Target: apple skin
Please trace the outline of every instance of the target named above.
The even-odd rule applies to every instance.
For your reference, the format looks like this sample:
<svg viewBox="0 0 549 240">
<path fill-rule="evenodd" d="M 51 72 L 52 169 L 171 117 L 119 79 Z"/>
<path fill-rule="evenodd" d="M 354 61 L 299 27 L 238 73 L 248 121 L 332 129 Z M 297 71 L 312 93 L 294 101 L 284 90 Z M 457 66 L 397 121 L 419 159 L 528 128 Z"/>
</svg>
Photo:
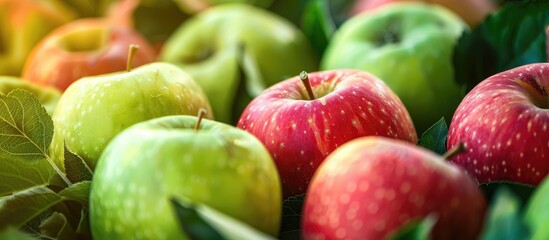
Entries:
<svg viewBox="0 0 549 240">
<path fill-rule="evenodd" d="M 347 21 L 338 29 L 330 42 L 322 59 L 321 69 L 330 69 L 351 68 L 365 70 L 379 77 L 398 95 L 408 110 L 418 132 L 423 132 L 443 116 L 447 119 L 451 118 L 455 109 L 465 94 L 465 88 L 454 81 L 454 73 L 452 61 L 453 48 L 458 38 L 466 26 L 455 14 L 441 7 L 413 2 L 415 3 L 395 3 L 368 14 L 357 15 Z"/>
<path fill-rule="evenodd" d="M 537 186 L 549 172 L 549 136 L 547 132 L 549 125 L 548 99 L 546 90 L 549 86 L 549 63 L 536 63 L 522 66 L 498 73 L 482 81 L 469 92 L 457 109 L 449 127 L 447 146 L 451 148 L 460 141 L 466 145 L 467 152 L 455 157 L 451 160 L 465 169 L 480 183 L 484 183 L 496 181 L 510 181 Z"/>
<path fill-rule="evenodd" d="M 90 219 L 93 237 L 97 239 L 138 239 L 140 235 L 150 239 L 188 239 L 182 231 L 169 202 L 170 197 L 183 198 L 202 203 L 273 236 L 278 234 L 281 218 L 282 202 L 280 180 L 273 161 L 266 149 L 254 136 L 233 126 L 205 119 L 202 122 L 198 131 L 193 130 L 197 118 L 193 116 L 166 116 L 137 124 L 120 133 L 108 146 L 103 154 L 96 169 L 91 187 L 90 204 Z"/>
<path fill-rule="evenodd" d="M 20 76 L 25 61 L 32 49 L 44 36 L 57 27 L 74 19 L 76 15 L 61 4 L 56 4 L 52 1 L 46 0 L 0 0 L 0 75 Z"/>
<path fill-rule="evenodd" d="M 351 6 L 350 17 L 361 13 L 374 11 L 385 5 L 400 2 L 420 2 L 441 5 L 451 10 L 461 17 L 469 26 L 474 27 L 481 23 L 487 15 L 497 10 L 497 6 L 496 1 L 488 0 L 358 0 Z"/>
<path fill-rule="evenodd" d="M 0 76 L 0 94 L 7 94 L 13 90 L 18 89 L 23 89 L 31 92 L 35 94 L 41 104 L 43 105 L 50 116 L 52 115 L 57 104 L 61 96 L 61 92 L 57 89 L 52 87 L 43 86 L 32 84 L 21 79 L 17 77 L 5 76 Z"/>
<path fill-rule="evenodd" d="M 227 123 L 235 124 L 249 101 L 260 94 L 264 89 L 274 84 L 297 74 L 302 71 L 315 71 L 318 67 L 318 61 L 312 50 L 309 42 L 299 29 L 283 18 L 267 11 L 253 6 L 240 4 L 223 4 L 209 8 L 188 20 L 174 33 L 166 43 L 160 56 L 161 60 L 176 64 L 192 75 L 205 91 L 211 102 L 216 120 Z"/>
<path fill-rule="evenodd" d="M 22 75 L 25 80 L 38 84 L 53 86 L 63 91 L 71 84 L 82 77 L 120 71 L 125 70 L 128 56 L 128 48 L 132 43 L 140 46 L 134 58 L 134 66 L 139 66 L 154 61 L 156 56 L 154 50 L 140 35 L 130 28 L 118 27 L 105 19 L 97 18 L 88 18 L 73 21 L 58 28 L 49 34 L 34 48 L 26 61 Z"/>
<path fill-rule="evenodd" d="M 473 180 L 460 168 L 448 163 L 441 157 L 425 149 L 403 141 L 375 136 L 370 136 L 352 140 L 331 153 L 315 174 L 305 197 L 302 219 L 302 239 L 385 239 L 395 233 L 395 231 L 414 220 L 420 220 L 433 213 L 437 220 L 432 232 L 432 239 L 476 239 L 481 232 L 486 211 L 486 203 L 483 195 Z"/>
<path fill-rule="evenodd" d="M 417 134 L 409 115 L 403 104 L 393 92 L 380 80 L 366 72 L 356 70 L 344 69 L 312 73 L 309 76 L 310 85 L 315 93 L 316 99 L 310 101 L 299 77 L 295 77 L 279 83 L 266 90 L 251 102 L 244 111 L 237 126 L 253 134 L 263 142 L 273 157 L 281 176 L 284 198 L 305 193 L 310 180 L 318 166 L 322 163 L 328 154 L 344 143 L 355 138 L 370 135 L 378 135 L 401 139 L 414 143 L 417 141 Z"/>
<path fill-rule="evenodd" d="M 171 64 L 158 62 L 141 66 L 128 72 L 120 72 L 83 78 L 77 81 L 66 90 L 61 97 L 53 115 L 53 121 L 55 126 L 51 149 L 52 154 L 63 170 L 63 143 L 74 152 L 83 158 L 86 163 L 93 169 L 101 153 L 112 138 L 126 128 L 136 123 L 158 117 L 169 115 L 196 115 L 201 107 L 207 111 L 206 118 L 213 118 L 208 100 L 201 89 L 190 76 L 177 67 Z"/>
</svg>

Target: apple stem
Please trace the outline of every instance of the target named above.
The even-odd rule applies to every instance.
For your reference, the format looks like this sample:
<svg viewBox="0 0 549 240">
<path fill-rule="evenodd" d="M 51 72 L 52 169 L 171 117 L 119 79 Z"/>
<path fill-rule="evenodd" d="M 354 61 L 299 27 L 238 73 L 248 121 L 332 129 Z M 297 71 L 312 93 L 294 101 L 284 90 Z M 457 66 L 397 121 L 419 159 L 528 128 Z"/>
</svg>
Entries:
<svg viewBox="0 0 549 240">
<path fill-rule="evenodd" d="M 458 144 L 441 156 L 445 159 L 448 160 L 452 158 L 461 153 L 465 152 L 466 150 L 465 146 L 463 142 L 459 142 Z"/>
<path fill-rule="evenodd" d="M 206 114 L 206 110 L 204 108 L 200 108 L 198 112 L 198 116 L 197 116 L 198 118 L 194 128 L 195 131 L 198 131 L 200 127 L 201 122 L 205 114 Z"/>
<path fill-rule="evenodd" d="M 315 98 L 314 94 L 311 87 L 308 75 L 308 73 L 304 71 L 302 71 L 299 76 L 307 91 L 308 95 L 310 99 L 310 100 L 314 100 Z"/>
<path fill-rule="evenodd" d="M 127 72 L 131 71 L 133 64 L 134 59 L 136 51 L 139 49 L 139 46 L 135 44 L 130 44 L 129 47 L 128 55 L 127 59 L 127 63 L 126 68 Z"/>
</svg>

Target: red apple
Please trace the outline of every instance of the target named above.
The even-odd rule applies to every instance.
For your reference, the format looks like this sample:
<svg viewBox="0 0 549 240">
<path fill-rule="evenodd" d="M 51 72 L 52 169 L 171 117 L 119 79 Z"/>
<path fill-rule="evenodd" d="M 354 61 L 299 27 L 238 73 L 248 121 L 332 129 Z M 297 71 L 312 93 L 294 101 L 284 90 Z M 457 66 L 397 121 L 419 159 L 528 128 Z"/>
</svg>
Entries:
<svg viewBox="0 0 549 240">
<path fill-rule="evenodd" d="M 397 230 L 415 220 L 420 220 L 430 215 L 435 217 L 436 222 L 431 233 L 432 239 L 476 239 L 481 231 L 486 211 L 486 204 L 482 193 L 472 179 L 461 169 L 445 162 L 443 158 L 425 149 L 403 141 L 381 137 L 370 136 L 356 139 L 345 144 L 331 153 L 315 174 L 305 197 L 302 219 L 302 235 L 304 239 L 386 239 Z"/>
<path fill-rule="evenodd" d="M 23 78 L 34 83 L 54 86 L 63 91 L 73 82 L 85 76 L 96 75 L 119 71 L 126 69 L 129 45 L 136 44 L 140 47 L 134 58 L 134 67 L 154 61 L 156 56 L 151 46 L 137 33 L 130 28 L 115 26 L 105 19 L 96 18 L 92 19 L 80 19 L 61 26 L 49 34 L 33 49 L 25 64 L 23 72 Z"/>
<path fill-rule="evenodd" d="M 486 16 L 492 12 L 496 11 L 497 7 L 495 1 L 487 0 L 357 0 L 351 8 L 350 14 L 351 16 L 375 9 L 386 4 L 397 2 L 422 2 L 442 5 L 451 10 L 461 17 L 466 22 L 472 27 L 476 26 L 483 21 Z"/>
<path fill-rule="evenodd" d="M 355 138 L 370 135 L 378 135 L 401 139 L 414 143 L 417 141 L 417 135 L 409 114 L 400 100 L 388 87 L 385 83 L 376 77 L 364 71 L 340 69 L 313 73 L 309 75 L 310 85 L 315 99 L 310 98 L 300 78 L 296 77 L 285 80 L 269 88 L 256 98 L 246 107 L 239 120 L 237 126 L 251 133 L 257 137 L 264 143 L 276 162 L 281 178 L 285 198 L 295 195 L 304 193 L 314 172 L 327 155 L 339 146 L 348 141 Z"/>
<path fill-rule="evenodd" d="M 473 88 L 462 101 L 454 114 L 449 129 L 447 145 L 450 149 L 460 141 L 466 144 L 467 152 L 456 157 L 453 161 L 465 169 L 481 183 L 496 181 L 512 181 L 526 184 L 537 185 L 549 173 L 549 99 L 547 91 L 549 87 L 549 63 L 536 63 L 522 66 L 496 74 L 486 79 Z"/>
</svg>

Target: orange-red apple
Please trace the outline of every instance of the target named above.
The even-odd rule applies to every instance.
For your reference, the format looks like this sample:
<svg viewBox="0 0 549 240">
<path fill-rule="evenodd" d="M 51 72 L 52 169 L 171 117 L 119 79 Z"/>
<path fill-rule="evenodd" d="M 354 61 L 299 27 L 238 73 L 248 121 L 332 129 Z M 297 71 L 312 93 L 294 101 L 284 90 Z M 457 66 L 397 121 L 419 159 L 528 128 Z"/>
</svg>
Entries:
<svg viewBox="0 0 549 240">
<path fill-rule="evenodd" d="M 71 22 L 56 29 L 46 36 L 32 51 L 24 66 L 23 73 L 23 79 L 39 84 L 54 86 L 63 91 L 71 84 L 82 77 L 120 71 L 126 69 L 129 45 L 136 44 L 140 47 L 134 58 L 134 67 L 154 61 L 156 57 L 153 49 L 145 39 L 131 28 L 113 25 L 112 22 L 99 18 L 90 18 L 88 19 L 81 19 Z"/>
</svg>

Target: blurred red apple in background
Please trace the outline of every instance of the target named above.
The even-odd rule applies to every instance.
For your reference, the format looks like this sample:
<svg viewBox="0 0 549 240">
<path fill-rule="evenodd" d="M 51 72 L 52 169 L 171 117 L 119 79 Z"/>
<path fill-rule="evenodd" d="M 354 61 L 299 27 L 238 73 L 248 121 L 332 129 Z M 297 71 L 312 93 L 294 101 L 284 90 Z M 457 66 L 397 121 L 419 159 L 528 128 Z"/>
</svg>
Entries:
<svg viewBox="0 0 549 240">
<path fill-rule="evenodd" d="M 417 135 L 409 114 L 400 100 L 383 81 L 366 72 L 357 70 L 344 70 L 340 69 L 313 73 L 309 75 L 310 85 L 314 97 L 309 96 L 299 77 L 305 78 L 306 74 L 283 81 L 269 88 L 251 102 L 243 112 L 237 126 L 251 133 L 260 139 L 266 146 L 276 163 L 281 176 L 284 198 L 305 193 L 310 180 L 317 168 L 327 155 L 339 146 L 352 139 L 368 135 L 378 135 L 401 139 L 413 143 L 417 142 Z"/>
<path fill-rule="evenodd" d="M 129 45 L 134 44 L 139 45 L 140 49 L 134 57 L 134 67 L 154 61 L 156 57 L 154 51 L 148 42 L 131 28 L 116 26 L 106 19 L 96 18 L 75 20 L 56 29 L 49 34 L 33 49 L 26 62 L 23 71 L 23 79 L 39 84 L 54 86 L 63 91 L 72 83 L 82 77 L 120 71 L 126 69 Z"/>
</svg>

